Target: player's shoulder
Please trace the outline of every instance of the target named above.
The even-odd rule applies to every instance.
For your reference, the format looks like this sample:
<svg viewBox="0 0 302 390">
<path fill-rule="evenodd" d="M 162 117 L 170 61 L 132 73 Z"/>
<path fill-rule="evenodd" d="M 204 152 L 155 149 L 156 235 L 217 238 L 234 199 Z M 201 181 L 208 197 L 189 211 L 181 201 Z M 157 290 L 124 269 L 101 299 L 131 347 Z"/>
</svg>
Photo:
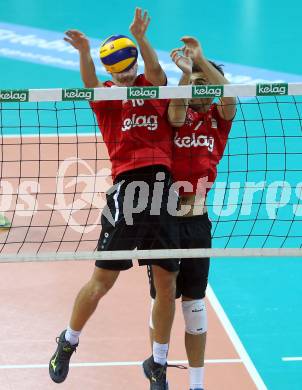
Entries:
<svg viewBox="0 0 302 390">
<path fill-rule="evenodd" d="M 140 74 L 136 77 L 135 82 L 135 86 L 153 86 L 153 84 L 149 82 L 146 78 L 144 74 Z"/>
<path fill-rule="evenodd" d="M 113 81 L 111 80 L 107 80 L 103 82 L 103 86 L 105 87 L 109 87 L 109 88 L 115 85 Z"/>
</svg>

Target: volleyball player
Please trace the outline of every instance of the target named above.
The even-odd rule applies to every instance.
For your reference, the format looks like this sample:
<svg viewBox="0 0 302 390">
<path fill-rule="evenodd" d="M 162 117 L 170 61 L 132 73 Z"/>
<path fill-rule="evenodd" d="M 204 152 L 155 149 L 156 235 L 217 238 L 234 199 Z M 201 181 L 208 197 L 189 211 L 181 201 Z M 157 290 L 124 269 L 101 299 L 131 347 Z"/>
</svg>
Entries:
<svg viewBox="0 0 302 390">
<path fill-rule="evenodd" d="M 168 102 L 140 100 L 125 100 L 123 101 L 95 101 L 90 103 L 95 114 L 110 156 L 114 186 L 107 194 L 107 204 L 101 219 L 102 229 L 98 245 L 98 251 L 140 249 L 154 249 L 175 248 L 179 247 L 178 230 L 167 210 L 168 197 L 174 197 L 176 209 L 177 197 L 171 189 L 172 129 L 167 118 Z M 132 260 L 126 261 L 96 261 L 94 271 L 90 280 L 80 291 L 76 299 L 68 328 L 62 332 L 57 340 L 58 346 L 50 361 L 49 370 L 52 380 L 59 383 L 64 381 L 68 373 L 70 357 L 79 344 L 79 336 L 85 324 L 96 308 L 99 301 L 113 286 L 121 270 L 132 268 Z M 86 88 L 122 86 L 157 86 L 166 84 L 166 76 L 160 65 L 156 54 L 150 45 L 145 34 L 150 21 L 148 14 L 137 7 L 130 30 L 137 42 L 145 65 L 144 74 L 137 75 L 137 62 L 123 71 L 117 73 L 111 71 L 112 80 L 103 83 L 98 80 L 90 51 L 89 42 L 83 33 L 76 30 L 67 30 L 65 40 L 79 51 L 81 75 Z M 176 278 L 180 261 L 173 259 L 161 261 L 141 261 L 140 264 L 151 264 L 157 293 L 153 311 L 154 332 L 153 357 L 144 361 L 144 371 L 150 381 L 150 390 L 165 390 L 168 345 L 175 309 Z M 108 40 L 112 46 L 115 40 L 111 36 Z M 129 43 L 129 47 L 133 52 L 133 44 Z"/>
<path fill-rule="evenodd" d="M 217 166 L 223 155 L 236 110 L 236 99 L 231 97 L 226 98 L 222 97 L 217 104 L 213 102 L 213 98 L 201 98 L 189 100 L 171 100 L 168 113 L 170 123 L 175 128 L 173 158 L 173 173 L 174 179 L 180 187 L 180 215 L 176 217 L 176 224 L 179 225 L 180 243 L 182 249 L 197 248 L 211 248 L 211 223 L 208 216 L 206 204 L 206 195 L 215 180 L 217 173 Z M 180 270 L 177 281 L 177 298 L 181 297 L 183 313 L 185 322 L 185 345 L 189 364 L 190 390 L 202 390 L 204 386 L 204 357 L 206 342 L 207 326 L 207 318 L 205 298 L 209 269 L 209 258 L 185 259 L 181 261 Z M 206 59 L 199 43 L 195 38 L 185 36 L 182 40 L 186 46 L 172 51 L 171 58 L 183 72 L 179 85 L 221 85 L 228 84 L 221 67 Z M 151 282 L 151 297 L 156 298 L 157 291 L 152 282 L 152 271 L 148 270 Z M 150 322 L 151 338 L 153 331 L 152 318 Z"/>
</svg>

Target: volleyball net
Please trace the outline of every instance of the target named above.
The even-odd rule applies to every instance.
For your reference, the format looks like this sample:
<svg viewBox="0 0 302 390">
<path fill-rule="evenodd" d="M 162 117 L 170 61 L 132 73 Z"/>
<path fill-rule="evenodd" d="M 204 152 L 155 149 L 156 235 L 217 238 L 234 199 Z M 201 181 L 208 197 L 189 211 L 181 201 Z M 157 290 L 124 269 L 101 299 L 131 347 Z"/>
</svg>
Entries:
<svg viewBox="0 0 302 390">
<path fill-rule="evenodd" d="M 103 258 L 151 258 L 216 256 L 302 256 L 302 84 L 259 84 L 247 85 L 121 88 L 26 90 L 0 90 L 0 176 L 1 182 L 0 207 L 0 246 L 0 261 L 68 260 Z M 218 177 L 206 200 L 213 227 L 213 249 L 204 249 L 153 251 L 95 252 L 100 232 L 100 217 L 106 202 L 106 193 L 112 185 L 110 162 L 103 139 L 88 101 L 93 100 L 134 100 L 157 99 L 159 106 L 163 99 L 215 97 L 224 97 L 237 96 L 237 112 L 223 157 L 218 167 Z M 203 138 L 200 142 L 210 145 L 210 140 Z"/>
</svg>

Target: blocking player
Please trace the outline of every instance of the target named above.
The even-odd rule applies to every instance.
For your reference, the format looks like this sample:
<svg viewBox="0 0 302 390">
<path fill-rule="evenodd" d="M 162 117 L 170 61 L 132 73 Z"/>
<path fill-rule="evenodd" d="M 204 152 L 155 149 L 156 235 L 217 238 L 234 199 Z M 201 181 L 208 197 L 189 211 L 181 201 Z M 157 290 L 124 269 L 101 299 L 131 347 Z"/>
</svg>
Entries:
<svg viewBox="0 0 302 390">
<path fill-rule="evenodd" d="M 180 244 L 182 249 L 197 248 L 211 248 L 211 223 L 208 216 L 206 202 L 206 195 L 215 180 L 217 173 L 217 166 L 223 154 L 236 111 L 236 98 L 220 98 L 219 103 L 214 103 L 212 98 L 202 98 L 187 100 L 171 100 L 168 113 L 170 123 L 175 128 L 173 158 L 173 171 L 174 181 L 179 182 L 180 198 L 180 214 L 176 219 L 180 232 Z M 202 390 L 204 386 L 204 357 L 206 342 L 207 326 L 207 318 L 205 298 L 209 269 L 209 258 L 182 259 L 177 282 L 177 298 L 181 297 L 182 307 L 185 323 L 185 345 L 189 364 L 190 390 Z M 191 37 L 185 37 L 181 39 L 185 46 L 172 51 L 171 58 L 183 72 L 179 85 L 221 85 L 228 84 L 221 67 L 212 62 L 207 60 L 198 41 Z M 148 270 L 151 281 L 151 297 L 156 298 L 157 291 L 152 282 L 152 270 Z M 151 338 L 153 333 L 152 318 L 150 322 Z"/>
<path fill-rule="evenodd" d="M 168 102 L 161 102 L 153 100 L 126 100 L 122 101 L 95 101 L 90 103 L 95 114 L 110 156 L 114 186 L 107 194 L 107 204 L 101 219 L 102 229 L 98 245 L 98 251 L 140 249 L 154 249 L 175 248 L 179 247 L 178 230 L 167 210 L 168 197 L 174 196 L 176 208 L 177 198 L 170 190 L 172 155 L 172 129 L 167 118 Z M 67 30 L 65 40 L 79 51 L 81 75 L 86 88 L 102 87 L 141 86 L 157 86 L 166 84 L 166 76 L 160 65 L 156 54 L 150 45 L 145 34 L 150 21 L 148 14 L 137 7 L 130 30 L 137 42 L 145 65 L 144 74 L 137 75 L 137 61 L 131 67 L 125 60 L 125 68 L 117 72 L 108 65 L 107 59 L 103 58 L 103 63 L 113 79 L 103 83 L 97 78 L 88 40 L 82 32 L 75 30 Z M 64 381 L 68 373 L 69 361 L 79 342 L 79 337 L 83 327 L 95 310 L 100 300 L 113 286 L 121 270 L 132 268 L 132 260 L 125 261 L 96 261 L 94 271 L 90 280 L 80 291 L 75 301 L 69 325 L 61 334 L 57 341 L 58 347 L 50 361 L 49 368 L 50 375 L 53 381 L 59 383 Z M 167 351 L 174 314 L 175 306 L 176 278 L 180 261 L 173 259 L 164 261 L 141 261 L 140 264 L 152 264 L 152 268 L 157 295 L 155 300 L 153 314 L 154 332 L 153 355 L 144 362 L 144 371 L 150 381 L 150 390 L 166 390 Z M 125 37 L 118 36 L 108 38 L 102 46 L 109 45 L 109 49 L 116 53 L 119 68 L 124 58 L 119 58 L 118 50 L 124 42 Z M 129 42 L 129 54 L 133 53 L 133 42 Z"/>
</svg>

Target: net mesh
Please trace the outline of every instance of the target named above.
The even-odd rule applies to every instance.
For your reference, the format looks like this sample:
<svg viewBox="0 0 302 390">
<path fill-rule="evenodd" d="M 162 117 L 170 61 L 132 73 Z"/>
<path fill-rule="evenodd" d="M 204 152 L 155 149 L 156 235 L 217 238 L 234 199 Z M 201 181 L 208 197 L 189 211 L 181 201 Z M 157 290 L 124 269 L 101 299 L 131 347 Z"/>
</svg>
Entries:
<svg viewBox="0 0 302 390">
<path fill-rule="evenodd" d="M 14 254 L 25 254 L 94 251 L 100 232 L 100 216 L 105 203 L 105 194 L 112 184 L 110 176 L 110 164 L 106 148 L 92 111 L 86 101 L 30 102 L 0 103 L 0 167 L 1 189 L 0 212 L 12 223 L 9 229 L 0 229 L 0 251 L 1 255 Z M 213 248 L 302 248 L 301 222 L 302 218 L 302 165 L 301 161 L 302 139 L 302 96 L 291 96 L 278 96 L 238 98 L 237 112 L 223 158 L 219 164 L 217 180 L 209 194 L 207 203 L 213 226 Z M 173 88 L 174 97 L 183 96 L 183 91 Z"/>
</svg>

